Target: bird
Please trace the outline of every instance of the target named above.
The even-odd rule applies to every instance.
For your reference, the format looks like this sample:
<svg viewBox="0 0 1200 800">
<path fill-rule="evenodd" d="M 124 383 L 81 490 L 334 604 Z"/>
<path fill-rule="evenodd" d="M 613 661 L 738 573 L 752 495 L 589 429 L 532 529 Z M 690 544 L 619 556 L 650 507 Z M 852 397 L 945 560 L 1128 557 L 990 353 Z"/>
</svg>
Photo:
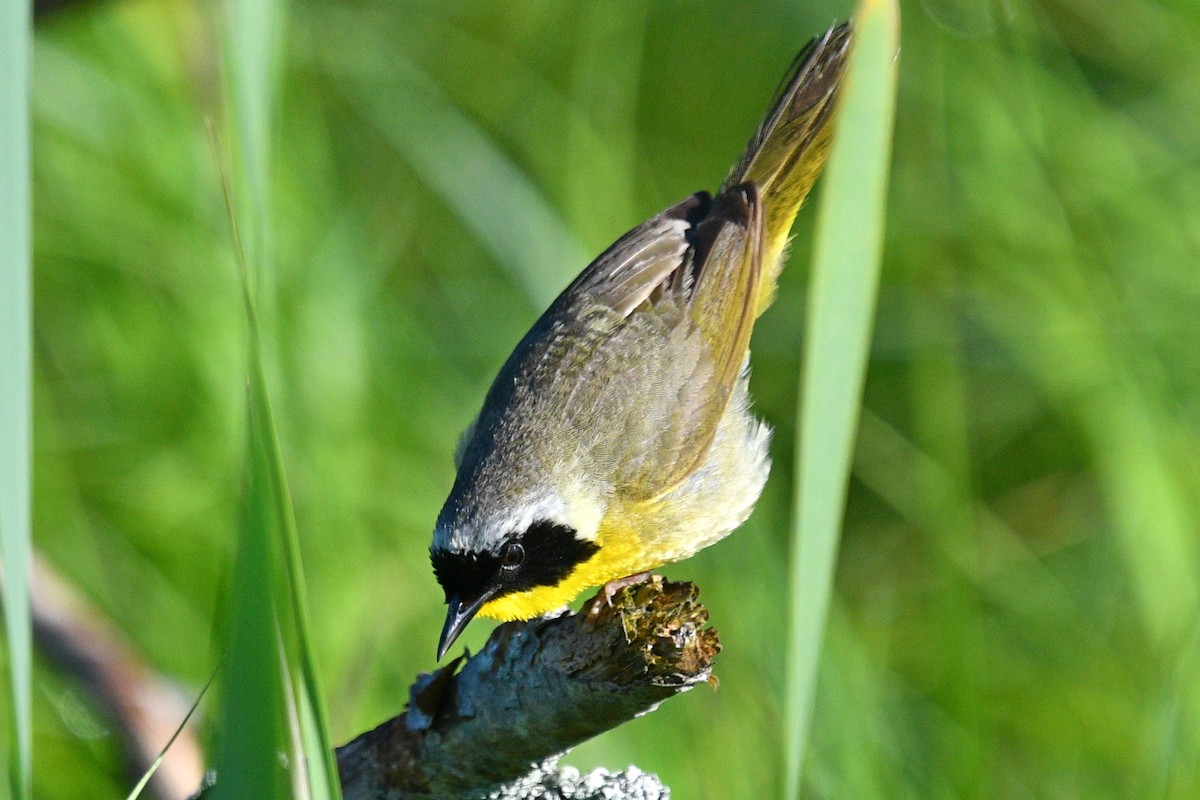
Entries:
<svg viewBox="0 0 1200 800">
<path fill-rule="evenodd" d="M 439 662 L 473 617 L 524 621 L 560 610 L 587 588 L 611 584 L 688 557 L 728 535 L 749 517 L 768 477 L 770 429 L 749 410 L 749 343 L 755 321 L 772 302 L 794 219 L 829 156 L 838 93 L 853 35 L 845 22 L 808 42 L 787 70 L 765 117 L 717 193 L 698 191 L 630 230 L 587 266 L 545 311 L 506 359 L 457 450 L 455 481 L 435 523 L 429 558 L 449 606 L 437 648 Z"/>
</svg>

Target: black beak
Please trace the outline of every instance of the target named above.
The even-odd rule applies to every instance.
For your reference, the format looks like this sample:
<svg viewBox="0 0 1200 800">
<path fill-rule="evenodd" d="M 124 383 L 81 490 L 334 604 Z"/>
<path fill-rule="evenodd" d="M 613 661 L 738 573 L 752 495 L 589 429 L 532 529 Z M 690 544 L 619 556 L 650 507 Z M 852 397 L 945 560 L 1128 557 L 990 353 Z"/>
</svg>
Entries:
<svg viewBox="0 0 1200 800">
<path fill-rule="evenodd" d="M 487 590 L 477 600 L 465 601 L 456 595 L 448 601 L 448 612 L 438 645 L 437 656 L 438 661 L 442 660 L 446 652 L 473 618 L 484 603 L 491 598 L 495 591 Z"/>
</svg>

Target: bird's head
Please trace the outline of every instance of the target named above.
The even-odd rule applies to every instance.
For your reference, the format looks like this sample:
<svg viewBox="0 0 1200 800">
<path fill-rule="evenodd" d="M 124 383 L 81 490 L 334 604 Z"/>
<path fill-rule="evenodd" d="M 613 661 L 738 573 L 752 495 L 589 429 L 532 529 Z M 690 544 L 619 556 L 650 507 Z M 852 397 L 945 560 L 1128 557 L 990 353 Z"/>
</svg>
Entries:
<svg viewBox="0 0 1200 800">
<path fill-rule="evenodd" d="M 594 538 L 598 520 L 591 519 L 568 521 L 561 502 L 526 504 L 524 513 L 488 519 L 476 514 L 457 515 L 449 503 L 439 519 L 430 551 L 434 573 L 445 594 L 448 610 L 438 645 L 439 661 L 475 615 L 505 620 L 534 618 L 560 608 L 576 596 L 585 584 L 578 585 L 579 568 L 601 550 Z"/>
</svg>

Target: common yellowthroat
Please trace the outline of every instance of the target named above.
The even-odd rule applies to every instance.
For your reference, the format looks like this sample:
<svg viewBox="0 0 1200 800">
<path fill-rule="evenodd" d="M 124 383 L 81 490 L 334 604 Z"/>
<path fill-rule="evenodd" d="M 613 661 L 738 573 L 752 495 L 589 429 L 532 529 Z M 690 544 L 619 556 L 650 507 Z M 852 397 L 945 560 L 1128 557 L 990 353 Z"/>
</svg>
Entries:
<svg viewBox="0 0 1200 800">
<path fill-rule="evenodd" d="M 459 448 L 457 478 L 435 525 L 430 558 L 449 607 L 438 646 L 439 661 L 474 615 L 506 620 L 534 618 L 564 606 L 585 589 L 683 559 L 726 536 L 749 516 L 767 478 L 769 429 L 749 413 L 748 348 L 753 323 L 771 302 L 792 222 L 827 159 L 834 106 L 852 34 L 844 24 L 807 43 L 789 69 L 763 123 L 716 195 L 700 191 L 627 232 L 585 269 L 550 306 L 506 360 Z"/>
</svg>

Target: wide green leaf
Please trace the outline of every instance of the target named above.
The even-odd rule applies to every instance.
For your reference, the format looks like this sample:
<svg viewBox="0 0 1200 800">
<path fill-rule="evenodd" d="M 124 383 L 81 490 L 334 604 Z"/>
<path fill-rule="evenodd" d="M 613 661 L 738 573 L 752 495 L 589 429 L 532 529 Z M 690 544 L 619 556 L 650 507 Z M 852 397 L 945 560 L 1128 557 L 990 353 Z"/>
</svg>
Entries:
<svg viewBox="0 0 1200 800">
<path fill-rule="evenodd" d="M 799 414 L 791 579 L 791 599 L 784 745 L 785 799 L 798 797 L 838 546 L 873 325 L 881 258 L 897 77 L 898 7 L 892 0 L 862 0 L 854 17 L 855 38 L 841 94 L 837 128 L 818 214 Z"/>
<path fill-rule="evenodd" d="M 31 324 L 32 301 L 31 278 L 30 94 L 30 2 L 6 0 L 0 6 L 0 561 L 3 567 L 3 603 L 9 672 L 11 713 L 7 715 L 6 734 L 10 742 L 9 784 L 13 798 L 26 798 L 31 792 L 31 631 L 29 589 L 30 567 L 32 419 Z"/>
</svg>

